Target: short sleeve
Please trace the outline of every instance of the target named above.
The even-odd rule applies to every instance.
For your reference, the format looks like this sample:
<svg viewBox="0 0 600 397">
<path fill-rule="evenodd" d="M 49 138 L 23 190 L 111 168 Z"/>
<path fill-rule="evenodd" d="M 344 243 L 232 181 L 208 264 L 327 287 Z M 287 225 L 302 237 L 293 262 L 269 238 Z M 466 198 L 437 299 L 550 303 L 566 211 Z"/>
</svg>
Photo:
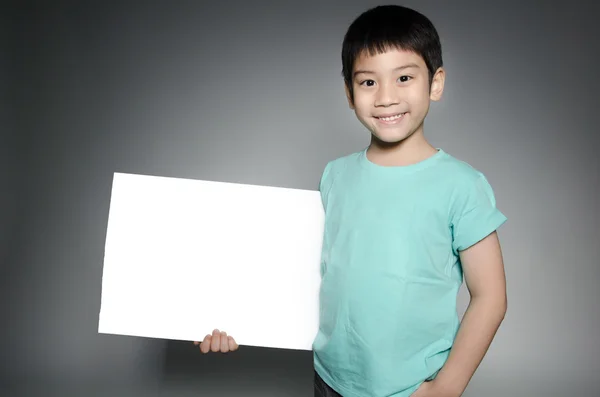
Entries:
<svg viewBox="0 0 600 397">
<path fill-rule="evenodd" d="M 482 240 L 490 234 L 497 230 L 507 219 L 496 207 L 496 202 L 493 190 L 484 175 L 480 174 L 478 178 L 465 187 L 459 192 L 454 204 L 452 219 L 451 221 L 452 225 L 453 250 L 455 254 L 472 246 Z"/>
<path fill-rule="evenodd" d="M 322 174 L 319 185 L 319 190 L 321 197 L 322 203 L 324 208 L 326 208 L 328 195 L 331 184 L 331 162 L 326 165 L 326 166 Z"/>
</svg>

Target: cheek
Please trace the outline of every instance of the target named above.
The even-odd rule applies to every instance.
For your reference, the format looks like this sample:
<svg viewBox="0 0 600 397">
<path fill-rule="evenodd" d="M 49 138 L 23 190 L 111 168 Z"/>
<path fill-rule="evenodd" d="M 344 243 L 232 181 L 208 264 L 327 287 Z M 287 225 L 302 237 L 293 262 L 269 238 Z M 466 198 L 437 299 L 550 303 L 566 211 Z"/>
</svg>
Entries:
<svg viewBox="0 0 600 397">
<path fill-rule="evenodd" d="M 356 113 L 362 116 L 366 116 L 370 115 L 371 111 L 371 106 L 372 102 L 367 98 L 364 96 L 363 96 L 354 99 L 356 100 L 354 102 Z"/>
<path fill-rule="evenodd" d="M 418 90 L 420 91 L 411 92 L 409 97 L 407 98 L 409 103 L 410 103 L 413 111 L 426 111 L 429 106 L 430 100 L 428 93 L 424 91 Z"/>
</svg>

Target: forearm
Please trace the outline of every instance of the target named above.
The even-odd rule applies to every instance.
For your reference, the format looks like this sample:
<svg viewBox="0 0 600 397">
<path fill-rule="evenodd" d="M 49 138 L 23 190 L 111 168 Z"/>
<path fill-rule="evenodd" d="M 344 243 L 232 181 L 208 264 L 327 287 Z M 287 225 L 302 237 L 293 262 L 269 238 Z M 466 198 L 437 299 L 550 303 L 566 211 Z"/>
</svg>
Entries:
<svg viewBox="0 0 600 397">
<path fill-rule="evenodd" d="M 487 351 L 504 317 L 506 310 L 506 301 L 502 299 L 482 296 L 472 298 L 463 318 L 448 359 L 434 381 L 439 389 L 449 396 L 461 396 Z"/>
</svg>

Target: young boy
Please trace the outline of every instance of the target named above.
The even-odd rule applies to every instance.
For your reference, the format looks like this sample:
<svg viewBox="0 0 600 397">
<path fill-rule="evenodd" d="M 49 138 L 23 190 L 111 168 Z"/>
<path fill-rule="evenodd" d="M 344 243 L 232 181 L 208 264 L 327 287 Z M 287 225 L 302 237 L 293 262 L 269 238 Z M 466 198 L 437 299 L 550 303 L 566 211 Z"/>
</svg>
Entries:
<svg viewBox="0 0 600 397">
<path fill-rule="evenodd" d="M 445 78 L 439 37 L 432 23 L 417 11 L 398 6 L 380 6 L 363 13 L 351 24 L 343 42 L 342 59 L 347 98 L 358 119 L 371 133 L 371 143 L 367 149 L 327 163 L 319 185 L 326 216 L 321 268 L 320 325 L 314 344 L 315 396 L 376 397 L 420 397 L 461 396 L 487 350 L 505 314 L 506 302 L 504 267 L 496 230 L 507 219 L 496 208 L 493 192 L 485 177 L 475 169 L 427 143 L 422 127 L 431 102 L 441 99 Z M 228 351 L 238 349 L 234 339 L 216 330 L 201 343 L 201 351 Z M 471 297 L 469 306 L 460 324 L 456 309 L 457 295 L 464 275 Z"/>
</svg>

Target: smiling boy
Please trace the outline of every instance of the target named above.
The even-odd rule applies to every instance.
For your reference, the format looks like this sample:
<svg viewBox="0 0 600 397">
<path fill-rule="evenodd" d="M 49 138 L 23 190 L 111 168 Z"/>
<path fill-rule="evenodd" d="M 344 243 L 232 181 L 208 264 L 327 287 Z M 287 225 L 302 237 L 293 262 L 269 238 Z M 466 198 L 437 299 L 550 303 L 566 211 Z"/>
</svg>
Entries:
<svg viewBox="0 0 600 397">
<path fill-rule="evenodd" d="M 343 74 L 349 106 L 372 136 L 369 148 L 327 163 L 321 179 L 320 190 L 326 216 L 321 266 L 320 325 L 314 342 L 315 396 L 376 397 L 456 397 L 461 395 L 484 356 L 506 312 L 506 295 L 504 267 L 496 230 L 507 220 L 496 207 L 493 191 L 484 175 L 469 165 L 432 146 L 424 136 L 424 124 L 431 102 L 441 99 L 445 78 L 440 41 L 436 30 L 428 18 L 413 10 L 398 6 L 380 6 L 363 13 L 351 24 L 344 38 L 342 53 Z M 204 340 L 201 350 L 223 351 L 236 346 L 233 340 L 216 332 Z M 464 277 L 471 297 L 468 309 L 460 323 L 456 309 L 457 296 Z"/>
</svg>

